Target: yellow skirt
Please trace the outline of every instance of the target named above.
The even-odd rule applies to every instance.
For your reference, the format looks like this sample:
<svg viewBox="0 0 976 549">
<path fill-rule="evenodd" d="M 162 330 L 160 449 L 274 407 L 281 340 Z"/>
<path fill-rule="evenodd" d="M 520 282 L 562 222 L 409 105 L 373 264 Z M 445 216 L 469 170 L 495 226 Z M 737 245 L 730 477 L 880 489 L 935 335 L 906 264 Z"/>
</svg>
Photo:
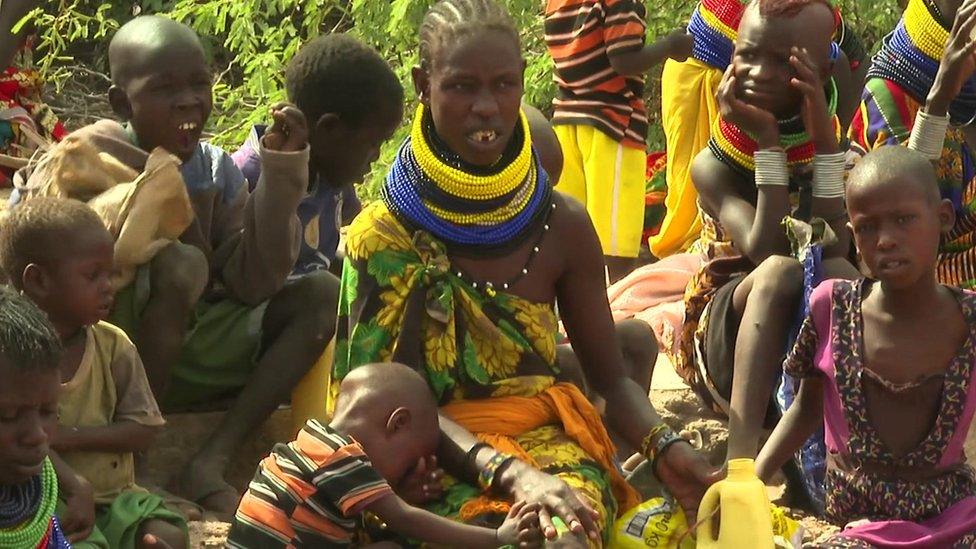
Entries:
<svg viewBox="0 0 976 549">
<path fill-rule="evenodd" d="M 650 247 L 653 254 L 660 258 L 685 250 L 697 239 L 701 230 L 701 221 L 697 201 L 698 196 L 691 179 L 690 171 L 691 163 L 697 154 L 707 147 L 710 131 L 711 122 L 718 114 L 716 95 L 722 72 L 694 59 L 690 59 L 681 63 L 670 60 L 665 63 L 662 79 L 662 122 L 667 144 L 667 195 L 665 201 L 667 211 L 659 233 L 650 239 Z"/>
</svg>

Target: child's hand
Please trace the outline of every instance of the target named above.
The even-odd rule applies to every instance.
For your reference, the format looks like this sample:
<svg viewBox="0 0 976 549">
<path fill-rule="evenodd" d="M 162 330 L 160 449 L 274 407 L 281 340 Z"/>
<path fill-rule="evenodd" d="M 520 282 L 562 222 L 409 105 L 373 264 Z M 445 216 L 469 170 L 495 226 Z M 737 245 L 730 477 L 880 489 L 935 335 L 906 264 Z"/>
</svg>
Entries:
<svg viewBox="0 0 976 549">
<path fill-rule="evenodd" d="M 95 506 L 92 487 L 90 483 L 80 476 L 76 476 L 77 481 L 69 488 L 63 485 L 62 493 L 65 501 L 65 509 L 59 517 L 63 531 L 70 542 L 75 543 L 85 540 L 92 534 L 95 518 Z"/>
<path fill-rule="evenodd" d="M 401 498 L 412 505 L 420 505 L 439 498 L 443 492 L 441 481 L 444 475 L 444 471 L 438 467 L 436 456 L 421 457 L 418 462 L 400 483 L 396 491 Z"/>
<path fill-rule="evenodd" d="M 963 85 L 973 74 L 976 69 L 976 41 L 972 40 L 972 35 L 976 27 L 976 0 L 965 0 L 957 12 L 950 36 L 942 57 L 934 84 L 927 99 L 927 112 L 938 111 L 938 115 L 944 115 L 948 106 L 960 92 Z"/>
<path fill-rule="evenodd" d="M 717 92 L 717 100 L 721 115 L 726 121 L 755 136 L 760 150 L 779 146 L 780 133 L 775 116 L 770 112 L 745 102 L 737 96 L 737 83 L 734 75 L 735 67 L 735 61 L 726 70 Z"/>
<path fill-rule="evenodd" d="M 801 92 L 803 99 L 801 111 L 805 128 L 813 143 L 818 154 L 831 154 L 839 152 L 839 146 L 831 116 L 828 109 L 822 81 L 815 64 L 806 49 L 792 47 L 791 52 L 790 62 L 797 75 L 791 79 L 791 85 Z"/>
<path fill-rule="evenodd" d="M 682 62 L 688 59 L 692 54 L 694 43 L 694 36 L 682 28 L 673 31 L 664 38 L 668 41 L 668 57 L 678 62 Z"/>
<path fill-rule="evenodd" d="M 528 504 L 524 501 L 519 501 L 512 506 L 505 520 L 496 532 L 498 545 L 513 545 L 524 548 L 541 546 L 544 539 L 540 525 L 538 512 L 541 508 L 540 504 Z"/>
<path fill-rule="evenodd" d="M 291 152 L 303 150 L 307 146 L 309 133 L 306 119 L 303 113 L 293 105 L 281 102 L 273 106 L 271 112 L 273 119 L 273 125 L 265 132 L 262 142 L 265 148 L 276 151 Z"/>
</svg>

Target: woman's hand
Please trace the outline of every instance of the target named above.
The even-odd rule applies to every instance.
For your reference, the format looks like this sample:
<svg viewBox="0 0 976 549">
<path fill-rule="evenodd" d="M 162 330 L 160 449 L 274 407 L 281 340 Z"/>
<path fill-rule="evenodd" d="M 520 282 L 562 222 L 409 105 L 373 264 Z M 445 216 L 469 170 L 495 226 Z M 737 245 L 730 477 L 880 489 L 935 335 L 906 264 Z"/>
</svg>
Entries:
<svg viewBox="0 0 976 549">
<path fill-rule="evenodd" d="M 412 505 L 421 505 L 430 501 L 440 498 L 443 492 L 441 481 L 444 475 L 444 471 L 438 467 L 436 456 L 421 457 L 416 465 L 401 482 L 397 489 L 397 493 L 403 500 Z"/>
<path fill-rule="evenodd" d="M 816 65 L 806 49 L 792 47 L 790 61 L 797 75 L 791 79 L 791 85 L 801 93 L 803 98 L 801 111 L 804 126 L 812 141 L 818 154 L 833 154 L 839 152 L 839 146 L 833 123 L 833 118 L 829 112 L 824 91 L 824 85 Z"/>
<path fill-rule="evenodd" d="M 705 492 L 712 484 L 721 479 L 722 475 L 721 470 L 710 465 L 706 459 L 689 444 L 684 442 L 677 442 L 666 448 L 664 453 L 657 459 L 655 473 L 657 477 L 668 489 L 684 510 L 689 525 L 694 525 L 697 520 L 698 507 Z"/>
<path fill-rule="evenodd" d="M 515 460 L 504 471 L 501 478 L 502 486 L 508 486 L 512 498 L 517 501 L 523 501 L 529 505 L 539 504 L 539 519 L 540 527 L 546 539 L 551 540 L 558 537 L 557 527 L 552 523 L 555 516 L 561 519 L 574 534 L 599 540 L 600 532 L 596 522 L 600 515 L 580 498 L 574 490 L 557 477 L 544 473 L 522 462 Z"/>
<path fill-rule="evenodd" d="M 957 12 L 947 45 L 942 56 L 934 84 L 926 101 L 925 111 L 929 114 L 937 116 L 945 116 L 949 105 L 959 93 L 964 84 L 976 70 L 976 41 L 971 38 L 976 25 L 976 0 L 965 0 Z"/>
<path fill-rule="evenodd" d="M 718 88 L 717 99 L 721 116 L 728 122 L 755 136 L 760 149 L 766 149 L 778 146 L 780 137 L 779 130 L 775 116 L 770 112 L 745 102 L 737 96 L 737 87 L 735 74 L 735 61 L 726 70 Z"/>
</svg>

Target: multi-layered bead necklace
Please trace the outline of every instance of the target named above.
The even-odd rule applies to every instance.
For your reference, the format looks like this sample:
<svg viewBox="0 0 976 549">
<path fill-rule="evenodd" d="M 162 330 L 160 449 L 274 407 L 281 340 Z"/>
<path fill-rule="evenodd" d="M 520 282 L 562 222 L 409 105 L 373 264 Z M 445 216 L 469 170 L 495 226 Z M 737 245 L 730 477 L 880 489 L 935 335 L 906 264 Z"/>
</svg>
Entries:
<svg viewBox="0 0 976 549">
<path fill-rule="evenodd" d="M 935 81 L 943 51 L 948 43 L 949 32 L 941 21 L 941 14 L 933 3 L 922 0 L 910 0 L 902 19 L 893 32 L 884 38 L 882 47 L 874 57 L 867 76 L 891 81 L 903 88 L 914 100 L 924 104 Z M 976 77 L 970 77 L 948 108 L 951 121 L 957 125 L 971 123 L 976 115 Z"/>
<path fill-rule="evenodd" d="M 724 71 L 732 61 L 738 26 L 744 13 L 747 3 L 740 0 L 702 0 L 693 13 L 687 29 L 695 38 L 692 57 L 712 67 Z M 836 29 L 835 34 L 836 42 L 832 42 L 831 58 L 836 60 L 841 49 L 850 52 L 849 58 L 860 59 L 863 54 L 863 48 L 853 33 L 847 33 L 839 11 L 834 9 Z"/>
<path fill-rule="evenodd" d="M 57 525 L 56 520 L 52 520 L 58 497 L 57 480 L 53 465 L 50 460 L 46 458 L 40 475 L 21 485 L 9 486 L 0 486 L 0 547 L 57 549 L 70 547 Z"/>
<path fill-rule="evenodd" d="M 739 0 L 702 0 L 693 13 L 687 31 L 695 37 L 692 54 L 694 58 L 710 66 L 724 71 L 731 61 L 737 36 L 737 29 L 746 6 Z"/>
<path fill-rule="evenodd" d="M 708 145 L 713 154 L 724 163 L 741 174 L 751 178 L 755 171 L 754 155 L 758 148 L 756 140 L 744 130 L 718 116 L 713 124 L 711 135 Z M 780 145 L 786 150 L 788 166 L 792 169 L 811 163 L 816 153 L 815 147 L 804 127 L 802 117 L 798 115 L 789 119 L 779 121 Z M 828 87 L 828 111 L 831 116 L 836 136 L 840 138 L 840 124 L 836 115 L 837 89 L 832 78 Z"/>
<path fill-rule="evenodd" d="M 532 147 L 528 122 L 523 113 L 501 158 L 490 167 L 473 166 L 465 162 L 445 145 L 436 134 L 430 114 L 424 106 L 419 105 L 410 136 L 401 146 L 384 186 L 382 196 L 388 208 L 409 225 L 425 230 L 455 249 L 475 251 L 479 253 L 508 250 L 518 246 L 541 225 L 545 223 L 552 208 L 552 186 Z"/>
</svg>

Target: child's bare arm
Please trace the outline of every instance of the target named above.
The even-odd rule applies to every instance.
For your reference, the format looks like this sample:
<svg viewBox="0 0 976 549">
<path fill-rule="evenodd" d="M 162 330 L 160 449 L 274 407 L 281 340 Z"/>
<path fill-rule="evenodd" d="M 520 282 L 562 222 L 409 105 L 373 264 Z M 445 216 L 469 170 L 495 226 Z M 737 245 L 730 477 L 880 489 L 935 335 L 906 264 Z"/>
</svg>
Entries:
<svg viewBox="0 0 976 549">
<path fill-rule="evenodd" d="M 777 425 L 770 437 L 760 451 L 756 464 L 757 476 L 767 482 L 777 470 L 781 468 L 823 422 L 823 378 L 819 376 L 802 378 L 797 398 Z"/>
<path fill-rule="evenodd" d="M 746 185 L 752 185 L 725 165 L 708 149 L 704 149 L 694 160 L 691 168 L 692 180 L 699 194 L 703 207 L 709 214 L 718 219 L 722 226 L 729 234 L 736 247 L 755 264 L 759 264 L 771 255 L 789 255 L 789 242 L 781 225 L 782 219 L 791 212 L 788 188 L 769 185 L 759 187 L 755 204 L 741 192 Z"/>
<path fill-rule="evenodd" d="M 803 98 L 801 111 L 806 129 L 818 155 L 836 156 L 840 152 L 839 143 L 834 130 L 833 118 L 829 113 L 826 97 L 823 91 L 823 82 L 817 71 L 817 66 L 810 55 L 805 49 L 793 48 L 791 62 L 795 75 L 792 80 L 792 87 L 801 93 Z M 846 227 L 845 203 L 843 193 L 843 175 L 839 172 L 835 172 L 835 178 L 827 178 L 819 180 L 815 176 L 813 182 L 813 198 L 811 206 L 811 215 L 827 220 L 831 225 L 837 238 L 837 242 L 825 250 L 825 255 L 833 257 L 846 257 L 850 250 L 850 232 Z"/>
<path fill-rule="evenodd" d="M 60 427 L 52 445 L 54 449 L 60 452 L 87 451 L 101 452 L 134 453 L 145 451 L 151 446 L 160 427 L 156 426 L 149 426 L 131 421 L 120 421 L 106 426 L 86 427 Z"/>
<path fill-rule="evenodd" d="M 683 29 L 679 29 L 643 47 L 642 49 L 616 53 L 608 51 L 608 57 L 613 70 L 623 76 L 634 76 L 642 74 L 670 58 L 680 61 L 687 59 L 691 54 L 694 42 L 694 38 Z"/>
<path fill-rule="evenodd" d="M 365 508 L 375 514 L 387 524 L 392 531 L 409 538 L 438 545 L 472 548 L 476 547 L 493 548 L 505 545 L 519 545 L 520 522 L 538 522 L 534 509 L 528 509 L 522 504 L 514 507 L 502 527 L 498 530 L 458 523 L 416 507 L 412 507 L 394 493 L 378 500 Z"/>
</svg>

